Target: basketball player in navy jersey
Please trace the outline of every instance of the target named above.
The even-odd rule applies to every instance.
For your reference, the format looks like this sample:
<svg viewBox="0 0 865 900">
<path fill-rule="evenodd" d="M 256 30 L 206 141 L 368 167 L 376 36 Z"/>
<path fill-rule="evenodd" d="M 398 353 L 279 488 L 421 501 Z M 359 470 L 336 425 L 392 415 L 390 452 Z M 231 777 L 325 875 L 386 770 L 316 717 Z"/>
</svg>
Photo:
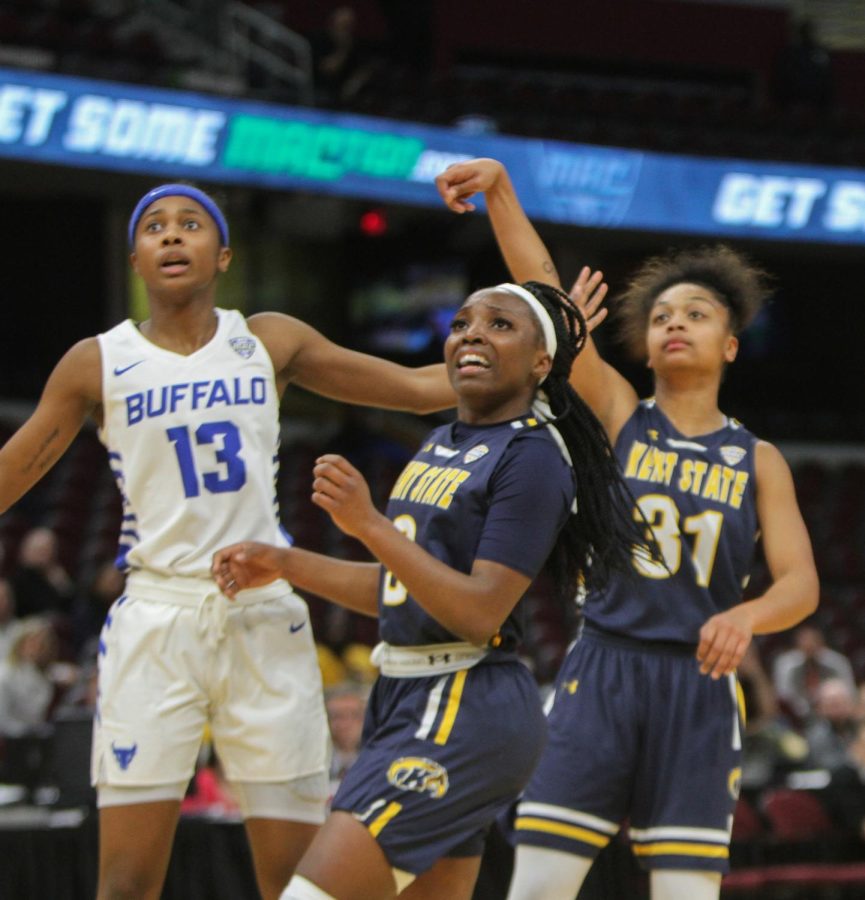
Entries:
<svg viewBox="0 0 865 900">
<path fill-rule="evenodd" d="M 139 201 L 129 221 L 130 262 L 147 287 L 151 318 L 139 324 L 128 321 L 73 346 L 54 368 L 34 414 L 0 450 L 0 512 L 5 511 L 59 459 L 89 415 L 96 420 L 124 501 L 118 561 L 128 575 L 125 592 L 108 614 L 100 646 L 100 697 L 94 737 L 93 770 L 100 810 L 98 898 L 155 898 L 160 895 L 179 811 L 208 722 L 221 760 L 242 808 L 262 898 L 275 900 L 324 817 L 327 794 L 327 729 L 318 666 L 305 603 L 284 581 L 228 599 L 218 591 L 209 571 L 212 553 L 226 543 L 250 537 L 286 545 L 274 499 L 279 433 L 279 399 L 289 382 L 340 400 L 422 412 L 449 407 L 455 402 L 443 366 L 410 369 L 340 348 L 303 323 L 283 314 L 263 313 L 246 320 L 237 312 L 216 309 L 217 284 L 231 262 L 227 221 L 214 200 L 193 186 L 173 184 L 154 188 Z"/>
<path fill-rule="evenodd" d="M 521 635 L 518 602 L 551 553 L 565 595 L 572 599 L 580 572 L 589 578 L 629 564 L 631 543 L 640 540 L 612 453 L 600 425 L 566 382 L 572 362 L 584 339 L 584 322 L 562 292 L 537 283 L 484 289 L 470 296 L 455 316 L 445 346 L 445 360 L 458 400 L 458 422 L 435 429 L 392 487 L 386 517 L 375 510 L 361 474 L 341 456 L 323 455 L 314 468 L 313 499 L 345 532 L 361 540 L 381 564 L 345 562 L 298 550 L 246 543 L 226 548 L 214 557 L 214 575 L 227 593 L 279 577 L 361 613 L 379 616 L 381 642 L 372 655 L 382 669 L 370 699 L 361 753 L 336 794 L 331 816 L 303 859 L 282 900 L 374 900 L 391 897 L 469 899 L 477 876 L 485 833 L 498 813 L 518 796 L 539 757 L 546 731 L 537 685 L 515 653 Z M 535 389 L 543 381 L 544 398 L 539 404 Z"/>
<path fill-rule="evenodd" d="M 663 563 L 634 554 L 635 579 L 615 576 L 585 597 L 583 632 L 562 667 L 549 720 L 550 741 L 517 810 L 515 823 L 518 845 L 509 900 L 573 900 L 594 859 L 628 818 L 633 851 L 650 873 L 652 900 L 715 900 L 728 864 L 728 844 L 740 773 L 742 721 L 735 670 L 753 636 L 790 628 L 816 609 L 819 588 L 810 543 L 798 506 L 790 471 L 780 452 L 722 413 L 717 401 L 723 370 L 736 359 L 739 332 L 749 324 L 766 292 L 763 274 L 728 247 L 718 246 L 648 260 L 633 277 L 619 305 L 626 336 L 642 349 L 655 378 L 655 396 L 641 402 L 631 385 L 601 358 L 591 341 L 572 369 L 571 381 L 606 428 L 631 490 L 663 553 Z M 437 181 L 442 198 L 456 213 L 473 209 L 469 197 L 482 191 L 500 248 L 514 277 L 559 280 L 551 259 L 522 210 L 504 167 L 490 159 L 451 166 Z M 604 318 L 602 275 L 583 270 L 572 293 L 593 328 Z M 757 534 L 761 536 L 772 583 L 760 597 L 742 603 Z"/>
</svg>

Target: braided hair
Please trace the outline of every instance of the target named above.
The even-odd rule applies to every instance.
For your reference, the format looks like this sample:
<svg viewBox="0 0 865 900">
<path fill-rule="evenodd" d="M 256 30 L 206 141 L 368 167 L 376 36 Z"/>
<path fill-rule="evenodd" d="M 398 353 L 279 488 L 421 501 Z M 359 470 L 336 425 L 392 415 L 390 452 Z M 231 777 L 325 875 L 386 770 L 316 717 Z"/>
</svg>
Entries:
<svg viewBox="0 0 865 900">
<path fill-rule="evenodd" d="M 570 455 L 576 475 L 577 514 L 570 516 L 559 535 L 548 562 L 563 599 L 572 600 L 580 580 L 588 590 L 603 585 L 612 572 L 633 573 L 632 557 L 635 547 L 644 548 L 651 558 L 661 559 L 656 547 L 646 548 L 647 534 L 651 534 L 626 483 L 605 430 L 595 415 L 568 381 L 572 364 L 586 344 L 588 329 L 583 314 L 563 290 L 540 282 L 531 281 L 521 284 L 548 310 L 556 332 L 557 348 L 550 372 L 538 394 L 547 401 L 554 418 L 533 427 L 554 425 Z"/>
</svg>

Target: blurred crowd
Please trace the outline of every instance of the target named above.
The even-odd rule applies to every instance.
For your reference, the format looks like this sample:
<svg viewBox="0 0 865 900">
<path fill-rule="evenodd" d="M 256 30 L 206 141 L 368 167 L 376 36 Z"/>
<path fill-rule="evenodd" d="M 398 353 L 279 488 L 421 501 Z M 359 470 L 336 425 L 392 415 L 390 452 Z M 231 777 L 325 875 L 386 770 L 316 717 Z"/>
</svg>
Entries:
<svg viewBox="0 0 865 900">
<path fill-rule="evenodd" d="M 35 527 L 23 536 L 13 559 L 3 558 L 0 581 L 0 784 L 22 786 L 24 793 L 9 795 L 14 798 L 57 803 L 56 782 L 70 782 L 56 767 L 65 765 L 52 750 L 52 739 L 59 722 L 91 720 L 98 699 L 97 670 L 100 628 L 111 605 L 122 592 L 124 578 L 109 559 L 96 566 L 87 584 L 78 584 L 59 561 L 57 536 L 47 527 Z M 835 648 L 813 619 L 787 635 L 787 645 L 763 659 L 759 638 L 753 642 L 738 672 L 746 711 L 741 796 L 760 817 L 767 797 L 779 789 L 801 790 L 818 799 L 833 829 L 865 838 L 865 684 L 857 684 L 850 660 Z M 368 692 L 377 672 L 370 660 L 371 646 L 354 640 L 339 640 L 339 623 L 328 621 L 318 649 L 333 745 L 330 775 L 333 792 L 358 753 Z M 238 818 L 238 812 L 209 739 L 205 734 L 197 776 L 183 805 L 186 814 Z M 87 754 L 70 755 L 68 763 L 82 767 Z M 87 782 L 88 772 L 75 773 L 79 787 Z"/>
<path fill-rule="evenodd" d="M 806 790 L 820 803 L 829 823 L 840 831 L 855 832 L 865 840 L 865 683 L 857 685 L 850 659 L 830 646 L 822 629 L 809 620 L 790 634 L 790 648 L 776 654 L 769 664 L 762 660 L 758 643 L 752 643 L 738 671 L 747 713 L 743 745 L 742 796 L 759 813 L 765 809 L 766 798 L 779 789 Z"/>
</svg>

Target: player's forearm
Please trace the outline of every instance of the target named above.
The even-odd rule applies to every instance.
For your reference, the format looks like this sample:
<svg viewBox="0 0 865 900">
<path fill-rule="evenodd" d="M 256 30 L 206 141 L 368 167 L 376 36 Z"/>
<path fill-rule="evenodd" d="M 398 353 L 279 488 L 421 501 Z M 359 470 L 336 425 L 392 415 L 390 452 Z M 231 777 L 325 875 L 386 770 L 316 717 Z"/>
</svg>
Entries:
<svg viewBox="0 0 865 900">
<path fill-rule="evenodd" d="M 293 547 L 283 552 L 280 562 L 283 576 L 296 588 L 313 593 L 355 612 L 372 617 L 378 617 L 377 600 L 380 566 L 376 563 L 350 562 Z"/>
<path fill-rule="evenodd" d="M 792 628 L 816 610 L 819 598 L 819 582 L 815 569 L 810 566 L 804 566 L 786 573 L 775 581 L 769 589 L 761 596 L 744 604 L 751 618 L 753 634 L 768 634 Z"/>
<path fill-rule="evenodd" d="M 71 442 L 74 433 L 68 436 L 64 434 L 60 423 L 53 427 L 49 422 L 39 429 L 27 423 L 0 450 L 0 514 L 5 512 L 32 487 L 54 466 Z"/>
<path fill-rule="evenodd" d="M 377 559 L 386 567 L 388 582 L 384 588 L 393 592 L 393 602 L 399 602 L 408 594 L 445 628 L 461 638 L 477 645 L 484 645 L 496 632 L 518 599 L 518 594 L 509 604 L 505 591 L 486 590 L 480 579 L 453 569 L 398 531 L 386 517 L 382 516 L 364 530 L 360 538 Z"/>
<path fill-rule="evenodd" d="M 456 396 L 448 378 L 445 365 L 440 363 L 416 368 L 411 375 L 414 388 L 414 395 L 409 404 L 404 408 L 408 411 L 420 414 L 426 414 L 454 408 L 457 402 Z"/>
<path fill-rule="evenodd" d="M 560 279 L 545 245 L 522 208 L 507 172 L 503 167 L 495 183 L 485 194 L 487 209 L 498 246 L 513 279 L 518 282 L 534 280 L 560 286 Z"/>
</svg>

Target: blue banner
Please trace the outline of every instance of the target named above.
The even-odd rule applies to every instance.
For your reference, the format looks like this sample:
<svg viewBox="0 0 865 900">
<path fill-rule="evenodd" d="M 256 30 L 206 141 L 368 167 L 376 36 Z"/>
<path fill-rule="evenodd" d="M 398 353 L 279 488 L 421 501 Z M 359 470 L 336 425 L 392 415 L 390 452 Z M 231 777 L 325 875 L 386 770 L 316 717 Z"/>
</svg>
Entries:
<svg viewBox="0 0 865 900">
<path fill-rule="evenodd" d="M 283 190 L 303 190 L 419 205 L 440 205 L 432 180 L 449 163 L 476 156 L 492 156 L 505 162 L 527 212 L 532 218 L 580 226 L 848 244 L 865 244 L 865 170 L 699 158 L 495 135 L 471 135 L 452 129 L 99 81 L 0 69 L 0 156 L 57 165 L 126 171 L 161 178 L 186 178 Z"/>
</svg>

